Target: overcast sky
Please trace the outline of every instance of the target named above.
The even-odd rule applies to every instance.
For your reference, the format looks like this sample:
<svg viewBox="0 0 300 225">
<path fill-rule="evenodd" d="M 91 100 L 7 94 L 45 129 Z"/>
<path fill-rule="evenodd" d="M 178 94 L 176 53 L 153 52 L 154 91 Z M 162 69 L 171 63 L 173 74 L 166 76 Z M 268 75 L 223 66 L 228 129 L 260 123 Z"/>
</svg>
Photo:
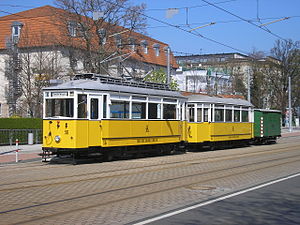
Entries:
<svg viewBox="0 0 300 225">
<path fill-rule="evenodd" d="M 196 0 L 130 0 L 134 4 L 145 3 L 147 6 L 146 15 L 149 16 L 147 33 L 152 37 L 169 44 L 172 50 L 176 52 L 180 52 L 198 54 L 203 54 L 231 52 L 251 53 L 253 49 L 265 51 L 267 53 L 273 46 L 275 41 L 280 38 L 285 39 L 300 40 L 300 0 Z M 13 0 L 0 0 L 0 16 L 8 15 L 6 13 L 13 13 L 45 5 L 53 5 L 52 0 Z M 291 18 L 284 20 L 264 26 L 262 26 L 268 28 L 268 32 L 258 27 L 259 25 L 274 21 L 286 17 Z M 213 22 L 217 24 L 208 26 L 191 31 L 193 29 Z M 208 5 L 204 2 L 210 2 L 216 6 Z M 167 8 L 175 8 L 171 11 Z M 168 16 L 172 18 L 167 18 L 167 12 L 169 12 Z M 244 20 L 250 21 L 252 24 L 248 23 Z M 179 25 L 180 29 L 175 27 Z M 156 20 L 149 18 L 154 17 Z"/>
</svg>

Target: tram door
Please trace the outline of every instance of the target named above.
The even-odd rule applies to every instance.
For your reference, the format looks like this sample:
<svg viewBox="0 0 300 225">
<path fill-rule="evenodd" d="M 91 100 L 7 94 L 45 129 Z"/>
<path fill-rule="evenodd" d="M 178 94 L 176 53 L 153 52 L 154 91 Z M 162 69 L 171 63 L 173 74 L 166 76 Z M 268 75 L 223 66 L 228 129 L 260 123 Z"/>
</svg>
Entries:
<svg viewBox="0 0 300 225">
<path fill-rule="evenodd" d="M 88 98 L 88 104 L 89 114 L 88 112 L 89 118 L 89 122 L 88 126 L 89 128 L 88 135 L 89 145 L 90 147 L 94 146 L 98 146 L 101 144 L 100 141 L 102 133 L 101 126 L 99 126 L 103 117 L 103 96 L 101 95 L 90 95 Z"/>
</svg>

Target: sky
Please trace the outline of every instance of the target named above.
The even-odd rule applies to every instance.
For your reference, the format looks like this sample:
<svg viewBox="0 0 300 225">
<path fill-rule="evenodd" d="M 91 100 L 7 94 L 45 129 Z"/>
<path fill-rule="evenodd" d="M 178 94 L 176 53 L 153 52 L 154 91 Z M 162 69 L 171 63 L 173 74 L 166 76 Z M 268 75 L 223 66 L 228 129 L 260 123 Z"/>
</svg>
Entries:
<svg viewBox="0 0 300 225">
<path fill-rule="evenodd" d="M 270 56 L 270 50 L 274 45 L 276 40 L 290 39 L 294 41 L 300 41 L 300 0 L 159 0 L 129 0 L 133 4 L 140 4 L 145 3 L 147 7 L 145 13 L 147 17 L 147 34 L 153 38 L 169 44 L 175 55 L 198 54 L 207 54 L 237 52 L 245 54 L 249 54 L 254 51 L 263 51 Z M 54 5 L 52 0 L 12 0 L 0 0 L 0 16 L 18 12 L 45 5 Z M 174 14 L 171 18 L 165 17 L 172 7 Z M 263 25 L 286 17 L 290 18 L 266 25 Z M 193 29 L 211 23 L 215 24 L 193 30 Z"/>
</svg>

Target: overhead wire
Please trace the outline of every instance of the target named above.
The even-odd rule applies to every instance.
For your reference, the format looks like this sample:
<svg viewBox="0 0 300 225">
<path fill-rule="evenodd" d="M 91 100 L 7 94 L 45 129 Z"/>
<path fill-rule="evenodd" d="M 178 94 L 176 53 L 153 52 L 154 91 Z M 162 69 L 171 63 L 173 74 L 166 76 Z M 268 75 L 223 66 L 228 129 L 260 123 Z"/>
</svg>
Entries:
<svg viewBox="0 0 300 225">
<path fill-rule="evenodd" d="M 231 49 L 242 53 L 245 54 L 249 55 L 249 52 L 236 48 L 224 43 L 218 41 L 211 38 L 205 36 L 197 32 L 193 32 L 185 29 L 176 25 L 174 25 L 170 23 L 163 21 L 153 17 L 140 12 L 139 13 L 139 14 L 153 20 L 158 22 L 180 30 L 193 35 L 201 38 L 214 43 Z M 108 3 L 119 7 L 127 9 L 126 8 L 120 4 L 111 2 L 107 0 L 102 0 Z"/>
<path fill-rule="evenodd" d="M 240 19 L 264 31 L 269 33 L 274 36 L 286 42 L 287 40 L 276 34 L 267 29 L 263 28 L 265 27 L 260 27 L 260 26 L 248 20 L 243 18 L 243 17 L 237 15 L 221 7 L 217 6 L 217 5 L 210 2 L 206 0 L 200 0 L 220 10 Z"/>
<path fill-rule="evenodd" d="M 286 16 L 282 17 L 274 17 L 260 18 L 261 21 L 268 20 L 273 20 L 280 19 L 288 17 L 289 18 L 295 18 L 300 17 L 300 16 Z M 213 21 L 217 24 L 221 24 L 234 23 L 240 22 L 243 20 L 222 20 L 220 21 Z M 212 22 L 210 21 L 205 21 L 207 22 L 195 23 L 189 23 L 189 25 L 201 25 L 206 24 Z M 147 28 L 153 29 L 154 28 L 159 28 L 168 27 L 167 25 L 163 26 L 164 25 L 156 26 L 148 26 Z M 257 18 L 252 18 L 247 20 L 254 22 L 258 22 Z M 183 24 L 176 24 L 178 25 L 173 24 L 176 26 L 181 26 L 183 27 L 188 25 L 185 23 L 181 23 Z"/>
<path fill-rule="evenodd" d="M 178 7 L 173 7 L 176 9 L 185 9 L 189 8 L 187 9 L 199 8 L 209 6 L 209 4 L 203 4 L 201 5 L 188 6 Z M 169 9 L 170 8 L 162 8 L 158 9 L 147 9 L 144 11 L 165 11 Z M 226 0 L 228 1 L 214 2 L 214 4 L 221 4 L 231 2 L 236 1 L 238 0 Z"/>
<path fill-rule="evenodd" d="M 140 12 L 141 15 L 165 25 L 168 27 L 172 27 L 201 38 L 206 40 L 223 46 L 242 53 L 245 54 L 249 54 L 249 53 L 243 50 L 234 47 L 229 45 L 213 39 L 205 36 L 201 34 L 198 32 L 192 32 L 181 27 L 182 25 L 175 25 L 158 19 Z M 282 40 L 286 40 L 269 31 L 266 30 L 251 22 L 251 20 L 247 20 L 215 5 L 214 4 L 207 1 L 203 0 L 201 0 L 207 3 L 209 5 L 219 8 L 223 11 L 223 10 L 232 15 L 240 19 L 239 20 L 223 21 L 219 21 L 216 23 L 228 23 L 233 22 L 244 21 L 250 23 L 255 26 L 265 31 L 274 35 Z M 11 13 L 0 9 L 0 13 L 1 12 L 11 15 L 15 15 L 20 17 L 27 18 L 27 17 L 22 16 L 15 13 Z M 103 0 L 106 2 L 110 4 L 116 5 L 121 8 L 125 9 L 129 9 L 117 3 L 113 3 L 107 0 Z M 41 22 L 50 24 L 55 25 L 62 26 L 62 25 L 51 22 L 41 21 Z M 232 1 L 236 1 L 234 0 L 228 0 L 230 1 L 226 1 L 215 3 L 215 4 L 219 4 Z M 194 24 L 189 24 L 191 25 L 202 24 L 200 23 L 192 23 Z M 290 18 L 295 17 L 300 17 L 300 16 L 290 16 Z M 267 19 L 274 19 L 272 18 L 264 18 Z M 188 24 L 184 24 L 185 27 Z M 195 7 L 200 7 L 198 6 L 192 6 Z"/>
</svg>

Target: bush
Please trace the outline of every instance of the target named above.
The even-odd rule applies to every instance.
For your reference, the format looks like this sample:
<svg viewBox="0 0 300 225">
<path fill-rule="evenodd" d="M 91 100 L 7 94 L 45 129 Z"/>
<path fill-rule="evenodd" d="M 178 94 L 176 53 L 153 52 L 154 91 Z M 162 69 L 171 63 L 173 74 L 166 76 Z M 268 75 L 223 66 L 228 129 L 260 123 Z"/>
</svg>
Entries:
<svg viewBox="0 0 300 225">
<path fill-rule="evenodd" d="M 42 129 L 42 119 L 40 118 L 0 118 L 0 129 Z"/>
</svg>

